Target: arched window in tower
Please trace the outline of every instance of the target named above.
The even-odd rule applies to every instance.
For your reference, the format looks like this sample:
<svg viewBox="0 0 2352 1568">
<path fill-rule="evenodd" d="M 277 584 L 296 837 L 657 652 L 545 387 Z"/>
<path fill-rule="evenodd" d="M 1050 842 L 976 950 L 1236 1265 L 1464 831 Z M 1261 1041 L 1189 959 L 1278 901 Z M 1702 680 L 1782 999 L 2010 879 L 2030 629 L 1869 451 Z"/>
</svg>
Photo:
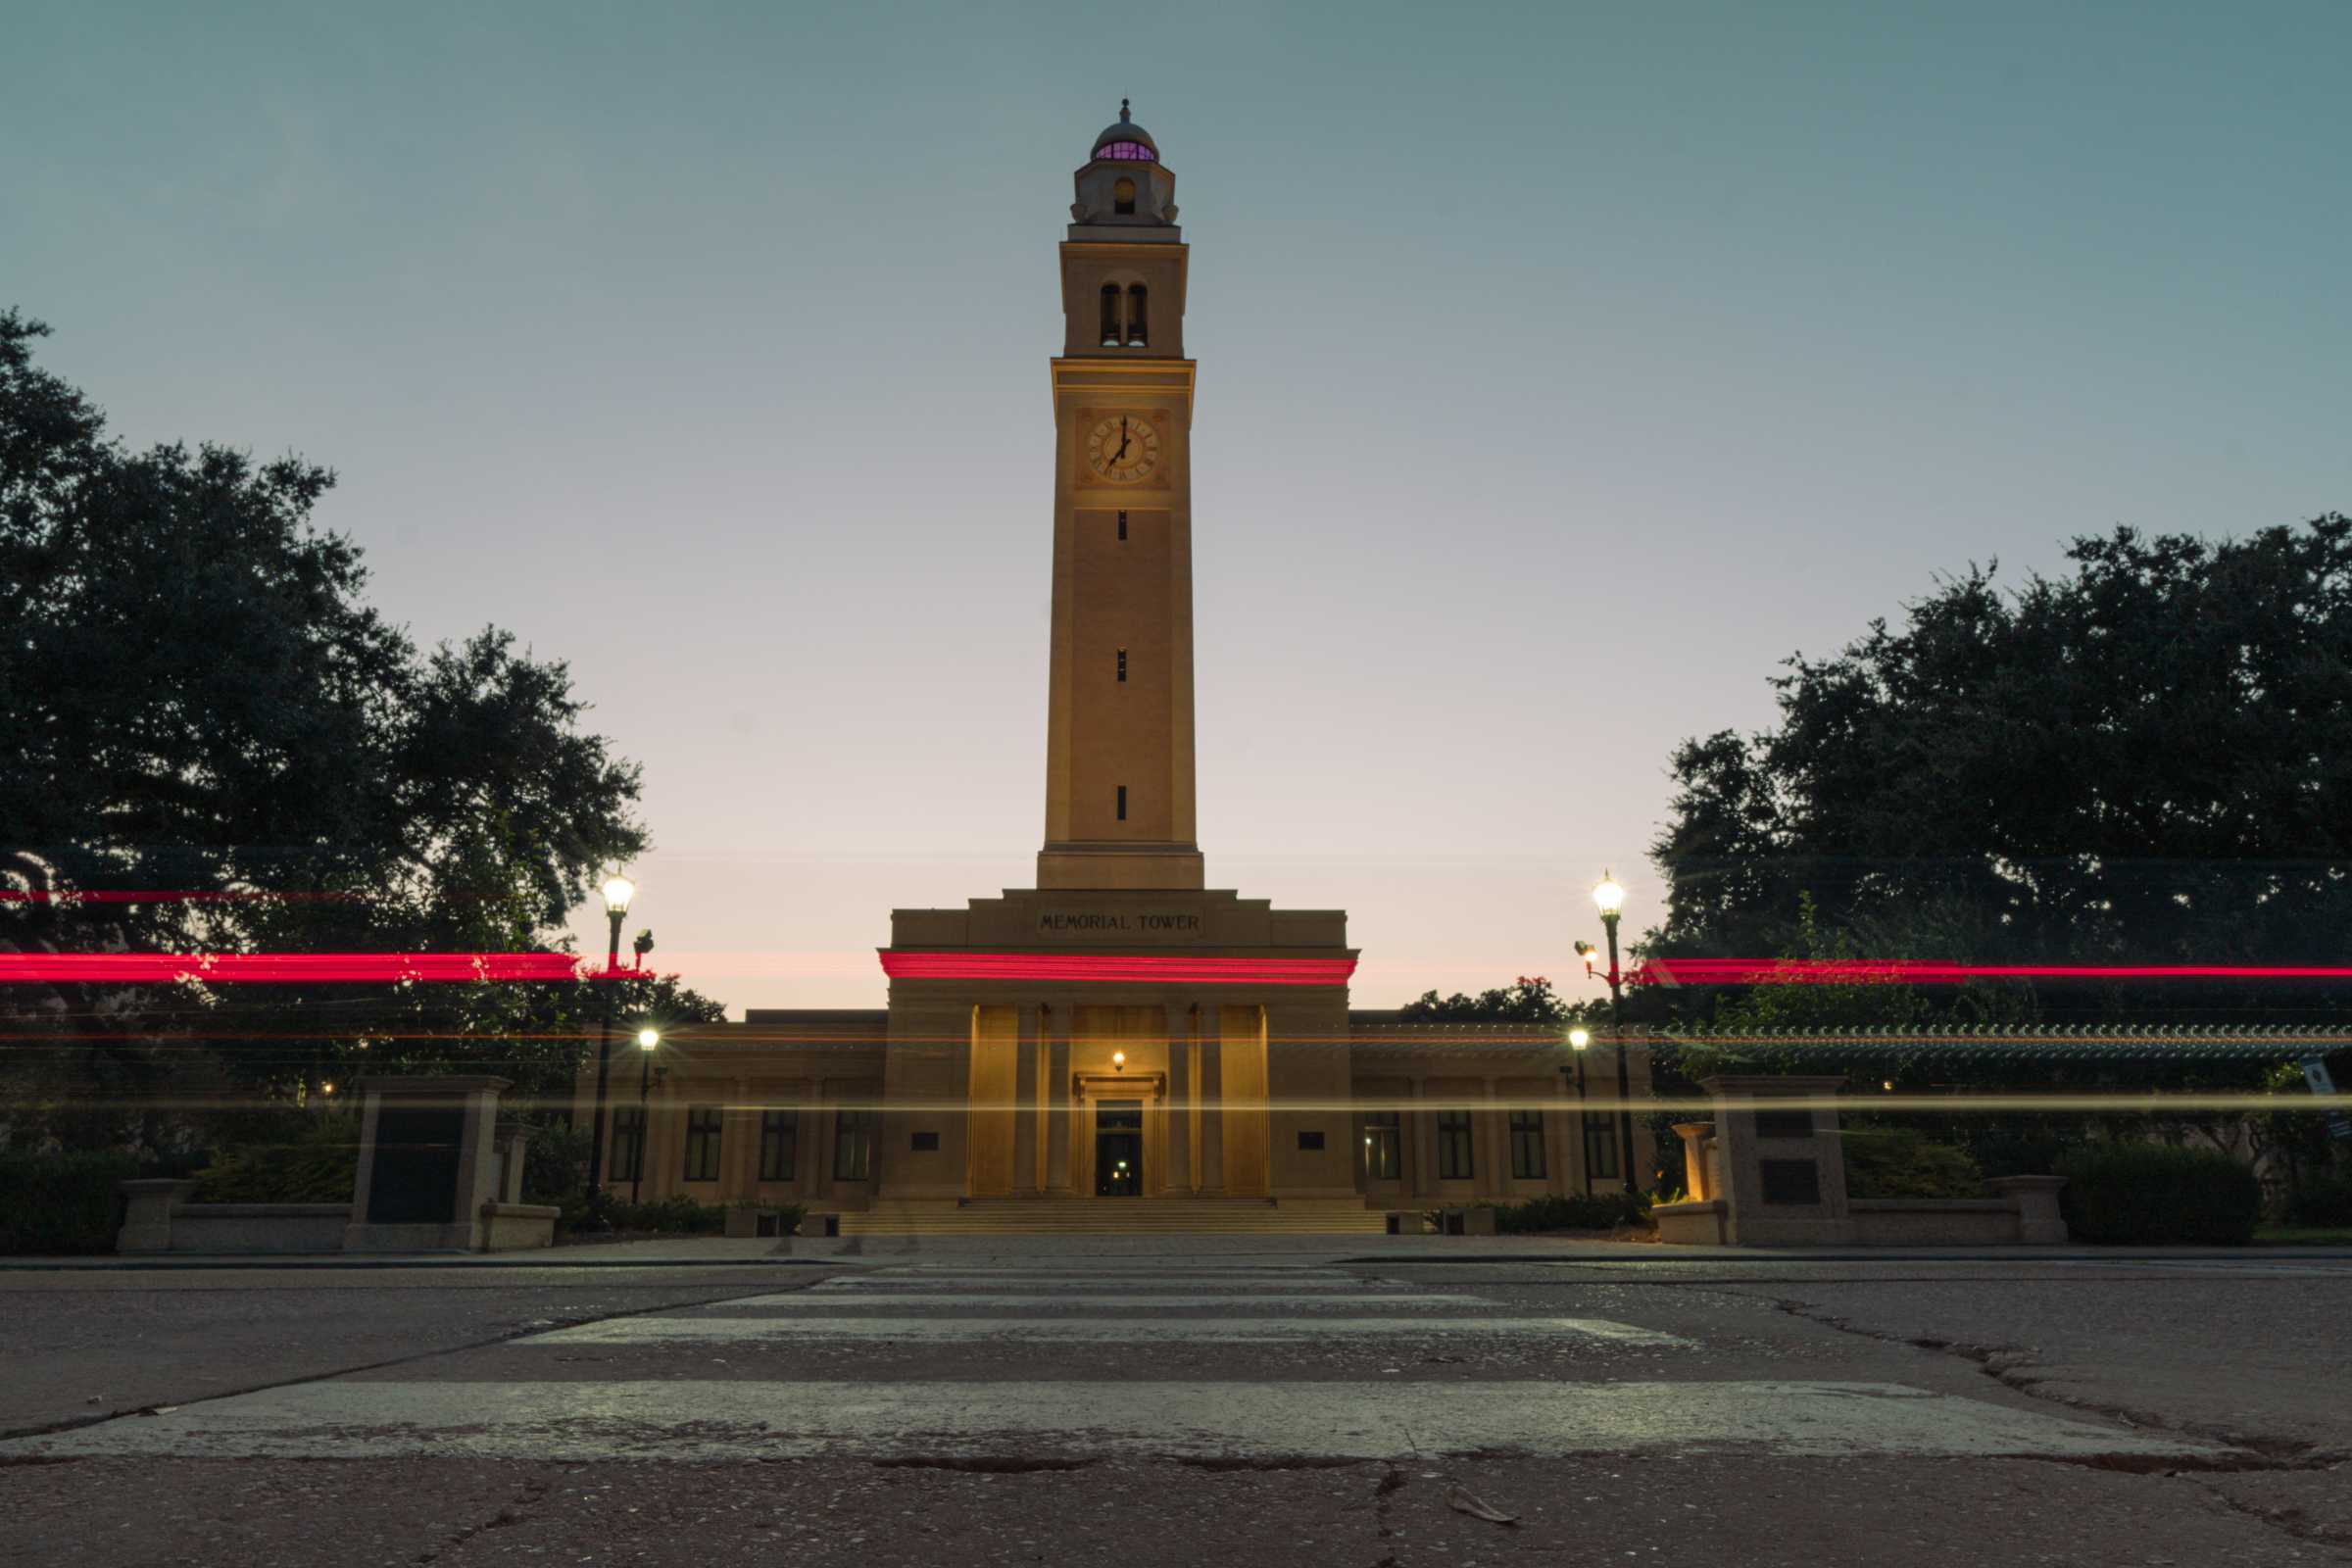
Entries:
<svg viewBox="0 0 2352 1568">
<path fill-rule="evenodd" d="M 1147 317 L 1147 292 L 1144 285 L 1137 283 L 1129 286 L 1127 293 L 1127 346 L 1140 348 L 1148 345 Z"/>
<path fill-rule="evenodd" d="M 1118 347 L 1120 340 L 1120 288 L 1114 283 L 1105 283 L 1101 292 L 1101 347 Z"/>
<path fill-rule="evenodd" d="M 1113 189 L 1113 210 L 1115 215 L 1133 216 L 1136 211 L 1136 185 L 1132 178 L 1122 176 L 1115 181 Z"/>
</svg>

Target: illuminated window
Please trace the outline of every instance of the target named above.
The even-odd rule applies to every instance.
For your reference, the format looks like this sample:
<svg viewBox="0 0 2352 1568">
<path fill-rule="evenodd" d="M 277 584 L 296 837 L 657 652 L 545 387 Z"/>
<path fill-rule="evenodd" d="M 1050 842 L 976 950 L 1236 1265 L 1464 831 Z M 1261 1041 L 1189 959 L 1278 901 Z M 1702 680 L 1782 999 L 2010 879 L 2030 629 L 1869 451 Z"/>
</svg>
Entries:
<svg viewBox="0 0 2352 1568">
<path fill-rule="evenodd" d="M 1127 289 L 1127 346 L 1139 348 L 1147 346 L 1147 292 L 1144 285 L 1137 283 Z"/>
<path fill-rule="evenodd" d="M 764 1182 L 789 1182 L 797 1179 L 797 1136 L 798 1112 L 796 1108 L 766 1109 L 762 1112 L 760 1168 L 760 1179 Z"/>
<path fill-rule="evenodd" d="M 1119 346 L 1120 289 L 1115 283 L 1105 283 L 1101 291 L 1101 346 L 1107 347 Z"/>
<path fill-rule="evenodd" d="M 1611 1118 L 1607 1112 L 1586 1111 L 1583 1117 L 1583 1137 L 1588 1183 L 1596 1179 L 1617 1179 L 1619 1174 L 1617 1141 Z"/>
<path fill-rule="evenodd" d="M 645 1144 L 645 1113 L 641 1107 L 615 1107 L 613 1114 L 610 1160 L 612 1180 L 636 1182 L 642 1180 Z"/>
<path fill-rule="evenodd" d="M 1116 789 L 1116 820 L 1123 821 L 1127 819 L 1127 802 L 1128 790 L 1126 785 L 1118 785 Z"/>
<path fill-rule="evenodd" d="M 1375 1180 L 1396 1180 L 1400 1174 L 1400 1119 L 1398 1111 L 1369 1112 L 1365 1118 L 1364 1152 L 1365 1175 Z"/>
<path fill-rule="evenodd" d="M 1472 1116 L 1466 1108 L 1437 1111 L 1436 1126 L 1438 1146 L 1438 1173 L 1441 1179 L 1470 1179 L 1474 1173 Z"/>
<path fill-rule="evenodd" d="M 1511 1173 L 1514 1179 L 1544 1179 L 1547 1173 L 1542 1112 L 1534 1109 L 1514 1109 L 1509 1114 Z"/>
<path fill-rule="evenodd" d="M 1128 680 L 1128 659 L 1127 652 L 1124 648 L 1117 650 L 1116 662 L 1116 680 L 1122 684 Z"/>
<path fill-rule="evenodd" d="M 1134 216 L 1136 209 L 1136 185 L 1132 178 L 1121 176 L 1115 183 L 1113 189 L 1114 215 Z"/>
<path fill-rule="evenodd" d="M 691 1182 L 716 1180 L 718 1176 L 721 1135 L 721 1112 L 718 1106 L 693 1106 L 688 1109 L 682 1179 Z"/>
<path fill-rule="evenodd" d="M 1109 161 L 1143 163 L 1156 163 L 1155 153 L 1143 143 L 1129 140 L 1107 142 L 1095 149 L 1094 156 L 1097 161 Z"/>
<path fill-rule="evenodd" d="M 1124 511 L 1119 511 L 1117 514 L 1117 539 L 1123 542 L 1128 539 L 1128 514 Z"/>
<path fill-rule="evenodd" d="M 864 1181 L 870 1179 L 875 1128 L 875 1113 L 869 1110 L 845 1109 L 838 1110 L 836 1118 L 833 1174 L 836 1181 Z"/>
</svg>

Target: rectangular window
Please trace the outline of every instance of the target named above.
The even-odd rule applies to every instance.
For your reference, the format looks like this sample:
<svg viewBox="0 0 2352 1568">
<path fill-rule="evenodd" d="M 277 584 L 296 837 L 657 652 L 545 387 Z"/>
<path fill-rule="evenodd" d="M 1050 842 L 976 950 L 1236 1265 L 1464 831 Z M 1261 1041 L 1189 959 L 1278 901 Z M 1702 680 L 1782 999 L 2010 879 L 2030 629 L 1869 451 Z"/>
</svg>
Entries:
<svg viewBox="0 0 2352 1568">
<path fill-rule="evenodd" d="M 1618 1144 L 1612 1117 L 1606 1112 L 1586 1111 L 1583 1115 L 1583 1138 L 1586 1174 L 1589 1182 L 1599 1179 L 1618 1180 Z"/>
<path fill-rule="evenodd" d="M 1119 785 L 1116 789 L 1116 820 L 1123 821 L 1127 820 L 1127 786 Z"/>
<path fill-rule="evenodd" d="M 917 1131 L 910 1134 L 910 1152 L 938 1152 L 940 1145 L 940 1134 L 936 1131 Z"/>
<path fill-rule="evenodd" d="M 1547 1174 L 1542 1111 L 1533 1109 L 1514 1109 L 1509 1114 L 1511 1173 L 1514 1179 L 1541 1180 Z"/>
<path fill-rule="evenodd" d="M 1366 1177 L 1376 1180 L 1395 1180 L 1400 1176 L 1400 1117 L 1398 1111 L 1369 1112 L 1365 1118 L 1364 1154 Z"/>
<path fill-rule="evenodd" d="M 716 1106 L 692 1106 L 688 1109 L 683 1170 L 683 1179 L 690 1182 L 717 1180 L 719 1171 L 721 1129 L 721 1109 Z"/>
<path fill-rule="evenodd" d="M 642 1181 L 645 1144 L 645 1112 L 641 1107 L 630 1106 L 613 1109 L 610 1160 L 612 1181 Z"/>
<path fill-rule="evenodd" d="M 797 1179 L 797 1108 L 772 1108 L 763 1110 L 761 1118 L 760 1180 L 763 1182 L 790 1182 Z"/>
<path fill-rule="evenodd" d="M 833 1177 L 836 1181 L 866 1181 L 871 1175 L 876 1113 L 869 1110 L 845 1109 L 838 1110 L 836 1118 Z"/>
<path fill-rule="evenodd" d="M 1128 658 L 1126 649 L 1122 648 L 1117 650 L 1116 661 L 1116 680 L 1122 684 L 1128 680 Z"/>
<path fill-rule="evenodd" d="M 1301 1152 L 1323 1152 L 1326 1146 L 1324 1131 L 1301 1131 L 1298 1133 L 1298 1149 Z"/>
<path fill-rule="evenodd" d="M 1441 1179 L 1471 1179 L 1474 1173 L 1472 1119 L 1467 1108 L 1437 1111 L 1436 1126 L 1438 1146 L 1438 1173 Z"/>
<path fill-rule="evenodd" d="M 1128 514 L 1126 511 L 1118 511 L 1117 515 L 1117 540 L 1124 542 L 1128 539 Z"/>
</svg>

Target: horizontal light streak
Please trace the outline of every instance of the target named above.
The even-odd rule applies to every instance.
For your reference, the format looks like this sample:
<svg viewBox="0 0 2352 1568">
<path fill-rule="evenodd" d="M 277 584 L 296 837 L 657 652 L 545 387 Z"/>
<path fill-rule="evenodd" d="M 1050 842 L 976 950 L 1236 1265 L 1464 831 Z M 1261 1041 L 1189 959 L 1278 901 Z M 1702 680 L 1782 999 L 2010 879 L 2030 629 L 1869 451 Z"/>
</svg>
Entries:
<svg viewBox="0 0 2352 1568">
<path fill-rule="evenodd" d="M 881 950 L 880 962 L 891 979 L 929 979 L 1134 983 L 1345 986 L 1355 970 L 1354 958 L 1293 958 L 1226 957 L 1184 955 L 1125 955 L 1032 953 L 976 953 Z"/>
<path fill-rule="evenodd" d="M 470 953 L 425 954 L 361 953 L 280 954 L 36 953 L 0 953 L 0 984 L 169 984 L 186 980 L 214 984 L 393 983 L 415 982 L 564 981 L 632 975 L 642 971 L 590 969 L 576 956 L 559 953 Z"/>
<path fill-rule="evenodd" d="M 1954 984 L 1977 980 L 2045 979 L 2094 982 L 2132 980 L 2352 981 L 2352 966 L 2328 965 L 2156 964 L 2127 965 L 2040 964 L 1986 964 L 1922 960 L 1869 959 L 1704 958 L 1667 957 L 1647 959 L 1628 976 L 1636 983 L 1678 985 L 1821 984 Z"/>
</svg>

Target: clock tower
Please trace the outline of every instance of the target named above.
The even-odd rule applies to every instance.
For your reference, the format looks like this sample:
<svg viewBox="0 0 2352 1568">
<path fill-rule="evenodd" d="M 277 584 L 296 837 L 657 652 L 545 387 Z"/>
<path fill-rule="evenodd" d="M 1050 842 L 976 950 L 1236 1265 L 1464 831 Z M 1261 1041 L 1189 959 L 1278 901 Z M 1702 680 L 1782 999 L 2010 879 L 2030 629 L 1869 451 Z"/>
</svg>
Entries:
<svg viewBox="0 0 2352 1568">
<path fill-rule="evenodd" d="M 1187 252 L 1176 222 L 1174 176 L 1122 102 L 1120 119 L 1096 136 L 1088 163 L 1076 172 L 1072 220 L 1059 255 L 1065 341 L 1050 367 L 1056 430 L 1045 845 L 1039 856 L 1037 886 L 1044 890 L 1199 890 L 1204 882 L 1196 834 L 1189 448 L 1195 368 L 1182 349 Z"/>
</svg>

